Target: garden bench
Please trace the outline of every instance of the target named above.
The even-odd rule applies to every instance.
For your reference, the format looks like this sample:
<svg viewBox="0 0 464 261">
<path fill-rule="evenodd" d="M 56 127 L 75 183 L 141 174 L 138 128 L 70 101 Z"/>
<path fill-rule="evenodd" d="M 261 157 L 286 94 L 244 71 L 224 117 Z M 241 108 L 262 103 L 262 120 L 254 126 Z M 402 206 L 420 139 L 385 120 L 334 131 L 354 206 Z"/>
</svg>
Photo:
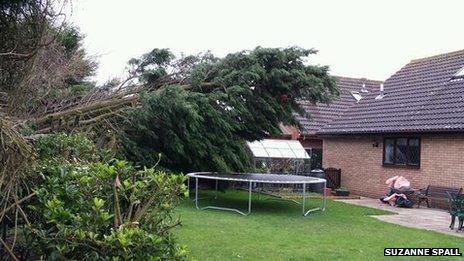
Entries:
<svg viewBox="0 0 464 261">
<path fill-rule="evenodd" d="M 448 196 L 450 200 L 449 211 L 451 218 L 450 229 L 454 229 L 454 226 L 456 218 L 458 218 L 459 224 L 457 228 L 457 232 L 458 231 L 463 229 L 464 215 L 464 195 L 460 194 L 454 195 L 447 192 Z"/>
<path fill-rule="evenodd" d="M 418 196 L 417 194 L 418 200 L 418 205 L 417 207 L 419 208 L 422 201 L 424 201 L 427 203 L 427 207 L 430 208 L 429 199 L 432 198 L 440 199 L 444 200 L 445 199 L 449 199 L 449 195 L 454 195 L 452 196 L 460 195 L 462 191 L 462 188 L 457 188 L 445 187 L 429 185 L 427 188 L 421 189 L 419 191 Z"/>
</svg>

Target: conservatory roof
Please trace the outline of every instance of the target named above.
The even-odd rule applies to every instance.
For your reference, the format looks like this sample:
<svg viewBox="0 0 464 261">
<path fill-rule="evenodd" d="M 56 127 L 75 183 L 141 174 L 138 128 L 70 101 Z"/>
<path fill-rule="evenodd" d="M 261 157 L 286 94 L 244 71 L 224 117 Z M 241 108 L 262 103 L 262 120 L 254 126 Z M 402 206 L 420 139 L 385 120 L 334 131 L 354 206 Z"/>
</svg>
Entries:
<svg viewBox="0 0 464 261">
<path fill-rule="evenodd" d="M 299 141 L 295 140 L 288 140 L 266 139 L 260 140 L 262 141 L 247 142 L 247 144 L 252 153 L 255 158 L 276 158 L 299 159 L 309 159 L 309 156 Z"/>
</svg>

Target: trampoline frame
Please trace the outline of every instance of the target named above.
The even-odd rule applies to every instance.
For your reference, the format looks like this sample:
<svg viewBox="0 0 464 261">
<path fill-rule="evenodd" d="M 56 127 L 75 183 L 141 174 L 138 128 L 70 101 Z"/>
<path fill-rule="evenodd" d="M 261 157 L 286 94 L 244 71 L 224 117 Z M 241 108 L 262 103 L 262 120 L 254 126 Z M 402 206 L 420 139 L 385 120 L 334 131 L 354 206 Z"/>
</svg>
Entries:
<svg viewBox="0 0 464 261">
<path fill-rule="evenodd" d="M 292 181 L 286 180 L 257 180 L 242 178 L 221 177 L 220 173 L 210 172 L 196 172 L 187 174 L 188 178 L 189 192 L 190 190 L 190 178 L 195 178 L 195 207 L 199 210 L 214 209 L 235 212 L 245 216 L 251 214 L 252 208 L 252 199 L 251 199 L 253 183 L 256 184 L 260 183 L 267 184 L 302 184 L 302 201 L 301 203 L 303 216 L 307 216 L 309 213 L 320 210 L 325 212 L 326 202 L 326 197 L 325 193 L 326 189 L 326 180 L 321 178 L 292 175 L 269 174 L 251 173 L 249 174 L 269 175 L 280 176 L 300 178 Z M 207 206 L 201 207 L 199 206 L 198 187 L 198 179 L 208 179 L 215 180 L 215 198 L 217 198 L 218 184 L 219 180 L 227 181 L 242 182 L 248 183 L 248 208 L 247 213 L 234 208 L 221 207 L 217 206 Z M 323 183 L 324 184 L 321 203 L 319 207 L 307 210 L 305 209 L 306 197 L 306 184 L 318 184 Z M 234 173 L 241 175 L 248 175 L 245 173 Z M 291 201 L 297 203 L 296 201 Z"/>
</svg>

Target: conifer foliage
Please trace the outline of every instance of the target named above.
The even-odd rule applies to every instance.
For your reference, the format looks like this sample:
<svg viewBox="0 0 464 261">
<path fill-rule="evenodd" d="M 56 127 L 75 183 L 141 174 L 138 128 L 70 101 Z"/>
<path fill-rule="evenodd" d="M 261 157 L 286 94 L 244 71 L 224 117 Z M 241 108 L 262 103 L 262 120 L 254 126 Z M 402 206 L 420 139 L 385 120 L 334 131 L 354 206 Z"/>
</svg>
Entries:
<svg viewBox="0 0 464 261">
<path fill-rule="evenodd" d="M 339 95 L 334 78 L 328 74 L 328 67 L 309 65 L 308 57 L 317 52 L 312 49 L 308 50 L 295 47 L 282 49 L 257 47 L 257 49 L 230 54 L 220 59 L 209 54 L 183 57 L 177 60 L 165 49 L 156 49 L 138 59 L 132 59 L 130 64 L 138 74 L 139 81 L 145 84 L 156 86 L 141 95 L 140 106 L 131 109 L 123 136 L 126 154 L 133 159 L 147 165 L 152 162 L 152 156 L 158 153 L 164 154 L 162 162 L 164 166 L 176 171 L 242 171 L 248 169 L 251 161 L 245 146 L 245 141 L 253 141 L 280 134 L 279 123 L 298 125 L 294 117 L 295 113 L 304 113 L 298 102 L 302 99 L 314 102 L 329 102 Z M 159 85 L 160 79 L 176 79 L 173 83 Z"/>
</svg>

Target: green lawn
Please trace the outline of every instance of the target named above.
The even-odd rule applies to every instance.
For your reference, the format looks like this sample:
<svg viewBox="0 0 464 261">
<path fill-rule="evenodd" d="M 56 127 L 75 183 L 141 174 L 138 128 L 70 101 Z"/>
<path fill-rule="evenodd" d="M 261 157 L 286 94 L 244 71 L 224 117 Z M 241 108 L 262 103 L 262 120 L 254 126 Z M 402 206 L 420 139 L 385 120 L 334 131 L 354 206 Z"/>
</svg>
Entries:
<svg viewBox="0 0 464 261">
<path fill-rule="evenodd" d="M 388 247 L 461 247 L 461 252 L 464 251 L 464 239 L 433 232 L 403 227 L 383 222 L 368 216 L 375 215 L 390 214 L 387 212 L 328 200 L 326 212 L 315 212 L 306 217 L 301 216 L 300 206 L 289 202 L 262 199 L 253 201 L 253 211 L 251 215 L 244 216 L 231 212 L 212 210 L 197 211 L 193 202 L 185 200 L 177 210 L 183 222 L 183 226 L 175 229 L 175 234 L 181 244 L 187 245 L 192 256 L 198 260 L 232 260 L 236 259 L 249 260 L 329 260 L 335 259 L 346 260 L 375 260 L 383 258 L 383 248 Z M 220 193 L 219 203 L 228 206 L 238 206 L 245 210 L 247 194 L 240 191 L 230 191 L 226 193 Z M 314 207 L 317 202 L 313 198 L 307 207 Z"/>
</svg>

